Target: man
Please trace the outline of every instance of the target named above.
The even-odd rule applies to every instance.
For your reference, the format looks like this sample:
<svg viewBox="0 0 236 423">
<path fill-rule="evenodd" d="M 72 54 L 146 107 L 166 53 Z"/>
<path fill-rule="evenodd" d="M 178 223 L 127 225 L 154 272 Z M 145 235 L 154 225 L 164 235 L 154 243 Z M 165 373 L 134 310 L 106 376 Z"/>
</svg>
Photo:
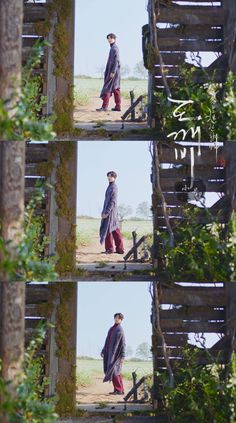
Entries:
<svg viewBox="0 0 236 423">
<path fill-rule="evenodd" d="M 112 111 L 121 111 L 121 105 L 120 82 L 120 65 L 119 50 L 116 44 L 116 35 L 112 33 L 107 35 L 107 39 L 110 45 L 110 51 L 105 71 L 104 78 L 104 85 L 100 95 L 103 101 L 102 107 L 96 111 L 107 111 L 108 109 L 110 97 L 112 96 L 112 93 L 114 93 L 115 103 L 115 108 L 112 108 Z"/>
<path fill-rule="evenodd" d="M 123 242 L 119 226 L 117 206 L 117 201 L 118 189 L 115 183 L 117 176 L 116 172 L 110 170 L 107 174 L 109 184 L 105 194 L 105 198 L 103 208 L 101 215 L 102 219 L 100 229 L 100 242 L 102 245 L 105 239 L 105 253 L 110 254 L 114 253 L 114 240 L 116 248 L 116 253 L 120 254 L 124 254 L 124 249 Z"/>
<path fill-rule="evenodd" d="M 114 389 L 115 390 L 109 394 L 116 395 L 124 395 L 124 388 L 121 373 L 122 365 L 124 361 L 125 353 L 125 338 L 123 329 L 121 325 L 122 321 L 124 317 L 122 313 L 116 313 L 114 316 L 114 325 L 110 329 L 106 338 L 104 347 L 102 350 L 101 355 L 103 358 L 104 371 L 105 375 L 103 382 L 112 381 Z"/>
</svg>

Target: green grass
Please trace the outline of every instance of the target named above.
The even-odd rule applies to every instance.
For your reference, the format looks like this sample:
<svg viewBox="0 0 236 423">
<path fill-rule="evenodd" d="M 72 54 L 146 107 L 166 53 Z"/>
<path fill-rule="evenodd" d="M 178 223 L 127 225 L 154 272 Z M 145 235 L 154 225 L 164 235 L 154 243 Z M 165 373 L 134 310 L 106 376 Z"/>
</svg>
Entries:
<svg viewBox="0 0 236 423">
<path fill-rule="evenodd" d="M 94 238 L 98 236 L 100 224 L 100 219 L 96 218 L 93 219 L 89 218 L 83 218 L 77 217 L 77 245 L 90 245 L 94 239 Z M 123 236 L 127 239 L 132 239 L 132 231 L 136 231 L 139 239 L 142 235 L 152 234 L 153 227 L 151 220 L 128 220 L 122 223 L 122 232 Z"/>
<path fill-rule="evenodd" d="M 77 358 L 77 381 L 78 385 L 83 386 L 89 386 L 92 382 L 95 377 L 99 375 L 103 376 L 103 363 L 102 359 L 83 359 Z M 138 380 L 143 376 L 148 374 L 152 374 L 152 361 L 140 361 L 136 362 L 136 361 L 127 360 L 124 362 L 122 374 L 125 380 L 132 380 L 132 372 L 136 370 Z"/>
<path fill-rule="evenodd" d="M 103 84 L 103 79 L 97 78 L 87 78 L 75 77 L 74 86 L 75 84 L 75 93 L 74 95 L 75 99 L 75 103 L 79 105 L 84 105 L 88 104 L 89 98 L 93 96 L 99 97 Z M 121 94 L 123 98 L 130 99 L 129 91 L 133 90 L 136 98 L 141 95 L 147 94 L 148 87 L 147 86 L 147 80 L 143 80 L 121 79 Z"/>
</svg>

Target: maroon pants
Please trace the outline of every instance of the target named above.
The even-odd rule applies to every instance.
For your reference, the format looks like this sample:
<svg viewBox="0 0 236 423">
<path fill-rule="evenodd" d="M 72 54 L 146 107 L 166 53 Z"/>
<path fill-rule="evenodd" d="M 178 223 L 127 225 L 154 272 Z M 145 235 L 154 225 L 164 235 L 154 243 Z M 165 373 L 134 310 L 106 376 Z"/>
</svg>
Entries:
<svg viewBox="0 0 236 423">
<path fill-rule="evenodd" d="M 108 251 L 114 251 L 114 247 L 113 240 L 114 240 L 116 248 L 116 252 L 121 253 L 121 255 L 124 251 L 124 249 L 122 237 L 120 230 L 120 229 L 117 228 L 116 230 L 111 233 L 108 233 L 105 239 L 105 250 Z"/>
<path fill-rule="evenodd" d="M 114 391 L 122 392 L 122 393 L 124 392 L 124 388 L 123 384 L 122 377 L 121 375 L 116 375 L 118 376 L 113 376 L 112 381 L 114 387 Z"/>
<path fill-rule="evenodd" d="M 121 107 L 121 99 L 120 88 L 118 88 L 113 91 L 115 100 L 115 107 L 118 109 L 122 108 Z M 109 92 L 102 97 L 103 101 L 102 107 L 104 108 L 108 108 L 109 104 L 110 96 L 111 98 L 112 94 L 113 93 Z"/>
</svg>

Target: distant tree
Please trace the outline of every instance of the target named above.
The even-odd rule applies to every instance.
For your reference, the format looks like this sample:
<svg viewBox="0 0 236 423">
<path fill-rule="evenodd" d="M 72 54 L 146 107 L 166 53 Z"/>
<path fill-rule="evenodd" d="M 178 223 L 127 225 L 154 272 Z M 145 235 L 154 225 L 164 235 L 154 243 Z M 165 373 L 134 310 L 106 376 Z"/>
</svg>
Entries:
<svg viewBox="0 0 236 423">
<path fill-rule="evenodd" d="M 118 216 L 120 221 L 124 221 L 125 219 L 126 218 L 132 214 L 132 207 L 128 205 L 122 204 L 121 203 L 118 207 Z"/>
<path fill-rule="evenodd" d="M 120 204 L 118 207 L 118 216 L 120 223 L 121 228 L 122 230 L 122 225 L 125 219 L 132 214 L 132 210 L 131 206 L 123 204 Z"/>
<path fill-rule="evenodd" d="M 148 71 L 147 70 L 144 66 L 143 61 L 141 61 L 137 63 L 134 68 L 134 72 L 135 76 L 136 76 L 142 79 L 147 79 L 148 75 Z"/>
<path fill-rule="evenodd" d="M 104 66 L 101 66 L 97 68 L 97 72 L 99 76 L 99 78 L 103 79 L 104 78 L 104 74 L 105 70 Z"/>
<path fill-rule="evenodd" d="M 142 342 L 144 343 L 139 344 L 136 350 L 136 356 L 142 359 L 147 360 L 150 358 L 151 354 L 150 349 L 150 345 L 146 342 Z"/>
<path fill-rule="evenodd" d="M 129 66 L 128 65 L 125 65 L 121 66 L 121 77 L 124 77 L 130 74 L 131 70 Z"/>
<path fill-rule="evenodd" d="M 126 356 L 127 356 L 131 357 L 133 354 L 133 349 L 129 346 L 127 346 L 126 349 Z"/>
<path fill-rule="evenodd" d="M 136 209 L 136 215 L 144 219 L 149 219 L 151 213 L 150 210 L 150 206 L 148 202 L 143 202 L 139 204 L 138 205 Z"/>
</svg>

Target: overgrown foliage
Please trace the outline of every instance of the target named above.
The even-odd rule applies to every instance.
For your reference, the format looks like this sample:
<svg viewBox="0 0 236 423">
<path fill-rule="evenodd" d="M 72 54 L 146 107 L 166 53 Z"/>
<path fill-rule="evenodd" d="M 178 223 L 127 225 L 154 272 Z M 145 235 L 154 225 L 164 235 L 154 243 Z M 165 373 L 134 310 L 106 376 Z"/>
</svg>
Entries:
<svg viewBox="0 0 236 423">
<path fill-rule="evenodd" d="M 46 97 L 41 94 L 41 75 L 34 75 L 34 69 L 40 65 L 43 50 L 47 43 L 45 42 L 38 41 L 33 48 L 32 55 L 23 69 L 22 78 L 22 84 L 21 93 L 18 100 L 13 109 L 8 109 L 7 104 L 0 98 L 0 139 L 8 141 L 9 140 L 13 141 L 22 140 L 50 140 L 54 138 L 55 134 L 52 129 L 52 125 L 49 119 L 43 118 L 40 116 L 42 108 L 46 102 Z"/>
<path fill-rule="evenodd" d="M 218 364 L 201 366 L 197 364 L 197 357 L 199 352 L 187 348 L 184 353 L 185 362 L 176 366 L 175 373 L 175 389 L 170 389 L 164 378 L 163 383 L 163 395 L 164 407 L 171 421 L 178 423 L 235 423 L 236 419 L 236 357 L 234 355 L 231 363 L 223 368 Z"/>
<path fill-rule="evenodd" d="M 45 194 L 46 187 L 40 184 L 40 181 L 35 188 L 34 194 L 27 206 L 25 211 L 24 230 L 24 235 L 22 240 L 16 248 L 15 258 L 11 258 L 8 247 L 2 237 L 0 237 L 0 251 L 1 255 L 0 268 L 0 272 L 4 280 L 17 281 L 48 280 L 52 281 L 56 279 L 57 275 L 55 271 L 55 264 L 47 258 L 42 257 L 43 250 L 48 243 L 48 239 L 43 235 L 44 231 L 44 222 L 42 216 L 38 216 L 34 213 L 40 205 Z M 46 188 L 50 189 L 50 185 Z"/>
<path fill-rule="evenodd" d="M 173 133 L 177 133 L 183 129 L 187 132 L 186 140 L 193 139 L 197 140 L 197 136 L 193 133 L 198 125 L 200 128 L 200 137 L 202 141 L 223 141 L 236 139 L 236 108 L 235 85 L 235 76 L 229 71 L 225 83 L 218 83 L 214 82 L 214 75 L 210 76 L 203 68 L 198 68 L 196 75 L 196 67 L 190 65 L 185 63 L 180 69 L 180 78 L 171 85 L 171 92 L 173 100 L 192 101 L 191 103 L 186 104 L 179 109 L 179 113 L 185 112 L 182 118 L 189 118 L 181 121 L 174 116 L 174 111 L 180 104 L 168 101 L 165 93 L 158 92 L 158 96 L 157 100 L 158 104 L 157 113 L 161 123 L 162 129 L 166 136 Z M 175 139 L 179 141 L 184 140 L 182 131 Z M 196 83 L 197 77 L 203 80 L 202 84 Z M 173 141 L 176 135 L 174 135 L 168 139 Z"/>
<path fill-rule="evenodd" d="M 44 390 L 48 384 L 48 380 L 44 375 L 44 363 L 42 358 L 37 354 L 42 344 L 45 337 L 46 329 L 45 325 L 40 324 L 37 329 L 34 337 L 26 349 L 25 353 L 23 374 L 19 374 L 19 383 L 17 389 L 17 396 L 13 399 L 10 395 L 7 388 L 9 383 L 0 378 L 0 394 L 1 398 L 0 405 L 0 420 L 2 420 L 3 416 L 8 418 L 9 423 L 54 423 L 58 417 L 54 410 L 54 405 L 52 400 L 48 400 L 43 397 Z"/>
<path fill-rule="evenodd" d="M 163 249 L 162 254 L 165 258 L 165 271 L 171 281 L 186 281 L 213 282 L 234 281 L 236 276 L 236 217 L 234 216 L 226 229 L 225 225 L 217 223 L 202 224 L 198 223 L 198 217 L 203 209 L 189 209 L 187 206 L 184 213 L 185 221 L 181 224 L 175 227 L 175 244 L 174 248 L 170 248 L 166 234 L 160 234 L 162 241 Z"/>
</svg>

